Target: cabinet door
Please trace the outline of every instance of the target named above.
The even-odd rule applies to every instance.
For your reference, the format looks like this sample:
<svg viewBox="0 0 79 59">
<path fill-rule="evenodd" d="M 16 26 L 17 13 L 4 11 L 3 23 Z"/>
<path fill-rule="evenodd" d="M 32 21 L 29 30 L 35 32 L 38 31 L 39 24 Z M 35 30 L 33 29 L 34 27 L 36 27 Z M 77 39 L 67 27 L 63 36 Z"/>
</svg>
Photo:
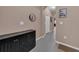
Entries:
<svg viewBox="0 0 79 59">
<path fill-rule="evenodd" d="M 21 48 L 27 51 L 30 51 L 35 45 L 36 44 L 35 39 L 35 32 L 30 32 L 32 33 L 22 34 L 24 35 L 19 35 L 17 38 L 19 39 L 20 47 Z"/>
<path fill-rule="evenodd" d="M 1 40 L 0 41 L 0 51 L 3 52 L 25 52 L 29 51 L 33 48 L 34 48 L 36 43 L 35 38 L 36 34 L 35 36 L 35 32 L 29 32 L 31 33 L 27 33 L 20 35 L 8 38 Z"/>
</svg>

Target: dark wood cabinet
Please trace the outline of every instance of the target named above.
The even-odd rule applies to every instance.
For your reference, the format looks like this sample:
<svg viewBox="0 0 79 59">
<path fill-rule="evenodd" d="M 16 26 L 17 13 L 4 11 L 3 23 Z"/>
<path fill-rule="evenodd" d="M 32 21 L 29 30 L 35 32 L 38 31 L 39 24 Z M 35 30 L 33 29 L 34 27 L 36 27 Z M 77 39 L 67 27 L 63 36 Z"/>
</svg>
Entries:
<svg viewBox="0 0 79 59">
<path fill-rule="evenodd" d="M 18 35 L 10 37 L 3 39 L 0 40 L 0 52 L 27 52 L 34 48 L 36 44 L 36 36 L 35 31 L 32 31 L 28 32 Z"/>
</svg>

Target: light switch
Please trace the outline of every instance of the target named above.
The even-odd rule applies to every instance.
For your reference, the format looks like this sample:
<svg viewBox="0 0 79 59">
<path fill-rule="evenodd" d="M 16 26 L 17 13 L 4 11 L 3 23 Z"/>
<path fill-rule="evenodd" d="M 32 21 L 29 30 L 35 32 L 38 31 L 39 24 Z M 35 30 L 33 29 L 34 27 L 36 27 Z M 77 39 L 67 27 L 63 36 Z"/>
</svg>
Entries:
<svg viewBox="0 0 79 59">
<path fill-rule="evenodd" d="M 67 39 L 67 36 L 64 36 L 64 39 Z"/>
<path fill-rule="evenodd" d="M 20 21 L 20 25 L 24 25 L 24 22 L 22 21 Z"/>
<path fill-rule="evenodd" d="M 63 23 L 63 21 L 58 22 L 62 25 Z"/>
</svg>

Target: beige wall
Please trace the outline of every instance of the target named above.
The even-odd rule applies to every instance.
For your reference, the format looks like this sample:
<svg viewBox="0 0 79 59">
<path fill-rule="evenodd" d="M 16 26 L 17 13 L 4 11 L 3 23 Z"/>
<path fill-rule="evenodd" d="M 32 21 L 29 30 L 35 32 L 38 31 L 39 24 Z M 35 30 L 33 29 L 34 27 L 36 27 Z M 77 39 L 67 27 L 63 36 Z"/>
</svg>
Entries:
<svg viewBox="0 0 79 59">
<path fill-rule="evenodd" d="M 57 28 L 56 39 L 57 41 L 65 43 L 74 47 L 75 47 L 79 48 L 79 6 L 61 6 L 63 7 L 59 6 L 61 7 L 57 7 L 57 15 L 56 13 L 57 17 L 56 15 L 57 24 Z M 65 18 L 59 18 L 58 13 L 59 15 L 58 10 L 62 8 L 67 8 L 67 17 Z M 62 22 L 63 22 L 63 24 L 59 24 Z M 65 39 L 64 37 L 65 35 Z"/>
<path fill-rule="evenodd" d="M 1 7 L 0 5 L 0 35 L 11 33 L 21 31 L 32 29 L 36 30 L 36 37 L 40 37 L 42 34 L 43 36 L 42 31 L 42 21 L 41 17 L 42 19 L 41 15 L 41 11 L 40 7 L 32 7 L 34 6 L 30 7 L 22 7 L 24 6 L 20 7 L 11 7 L 13 6 L 9 7 L 11 6 L 7 7 Z M 36 21 L 34 22 L 30 22 L 29 19 L 29 15 L 30 13 L 34 13 L 36 16 Z M 21 20 L 23 23 L 24 21 L 24 25 L 20 25 Z"/>
</svg>

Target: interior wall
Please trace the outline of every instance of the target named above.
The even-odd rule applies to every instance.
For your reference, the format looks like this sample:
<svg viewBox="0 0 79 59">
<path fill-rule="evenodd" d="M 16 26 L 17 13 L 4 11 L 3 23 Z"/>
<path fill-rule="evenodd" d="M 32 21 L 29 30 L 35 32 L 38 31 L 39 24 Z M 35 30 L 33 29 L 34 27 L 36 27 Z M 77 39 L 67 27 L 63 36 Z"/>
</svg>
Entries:
<svg viewBox="0 0 79 59">
<path fill-rule="evenodd" d="M 57 11 L 56 17 L 57 25 L 57 29 L 56 32 L 57 30 L 56 35 L 56 39 L 57 41 L 65 43 L 71 46 L 79 48 L 79 6 L 58 6 L 56 11 Z M 67 17 L 63 18 L 59 18 L 59 9 L 63 9 L 61 8 L 67 8 Z"/>
<path fill-rule="evenodd" d="M 46 8 L 43 9 L 43 18 L 45 23 L 45 16 L 53 17 L 52 18 L 52 23 L 50 20 L 50 31 L 52 32 L 54 28 L 54 21 L 53 16 L 49 10 L 47 6 Z M 44 25 L 44 27 L 45 27 L 45 26 Z M 44 30 L 44 32 L 45 32 L 45 31 Z"/>
<path fill-rule="evenodd" d="M 41 15 L 41 11 L 40 7 L 35 6 L 37 7 L 33 6 L 27 6 L 23 7 L 22 5 L 22 7 L 18 6 L 14 7 L 16 6 L 12 7 L 14 6 L 0 6 L 0 35 L 7 34 L 11 33 L 16 32 L 27 30 L 32 29 L 36 30 L 36 37 L 40 37 L 42 34 L 43 36 L 42 31 L 42 21 L 41 17 L 42 19 Z M 29 15 L 30 13 L 34 13 L 36 16 L 36 21 L 35 22 L 31 22 L 29 19 Z M 21 26 L 21 24 L 22 24 L 22 25 Z"/>
</svg>

